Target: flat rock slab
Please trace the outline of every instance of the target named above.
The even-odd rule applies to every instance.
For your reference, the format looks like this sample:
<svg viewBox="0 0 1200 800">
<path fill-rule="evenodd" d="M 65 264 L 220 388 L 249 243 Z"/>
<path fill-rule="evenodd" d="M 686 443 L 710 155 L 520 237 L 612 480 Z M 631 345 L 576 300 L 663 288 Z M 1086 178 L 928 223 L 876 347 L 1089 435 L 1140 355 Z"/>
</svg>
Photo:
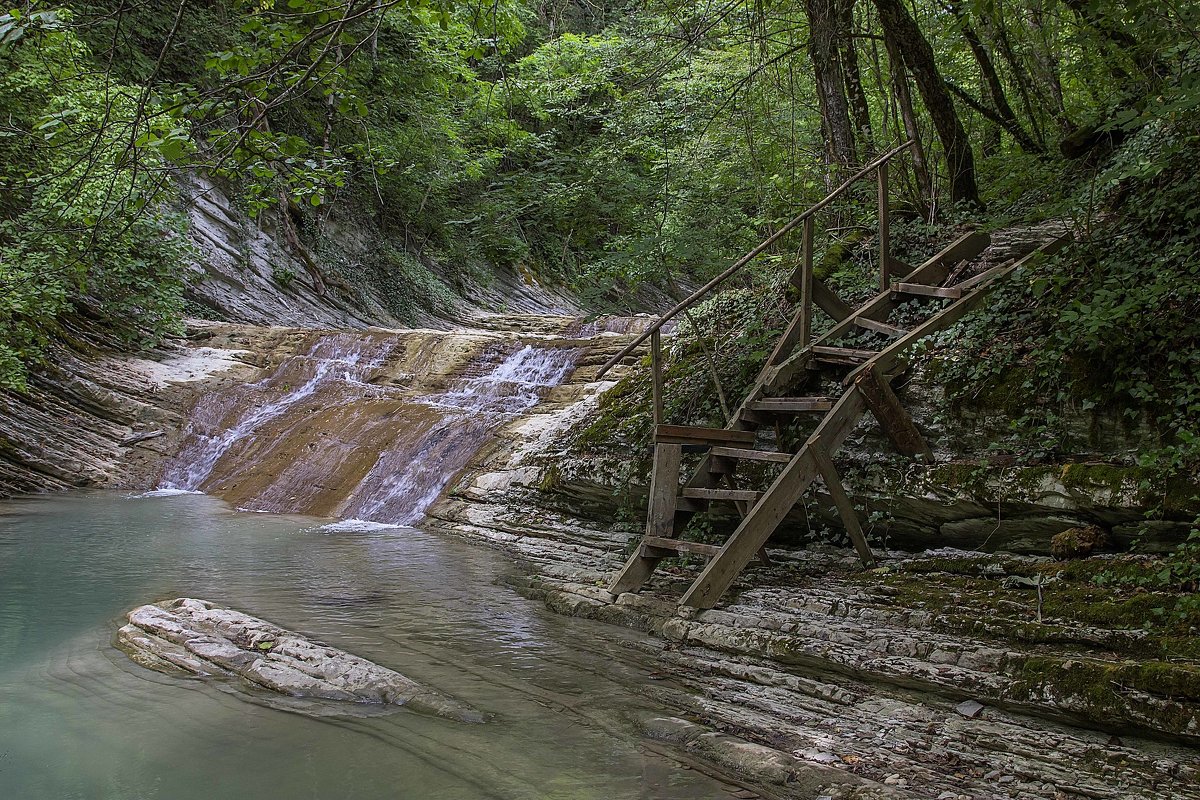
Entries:
<svg viewBox="0 0 1200 800">
<path fill-rule="evenodd" d="M 289 697 L 386 706 L 400 706 L 465 722 L 483 722 L 485 717 L 477 710 L 415 682 L 397 672 L 338 649 L 320 643 L 257 618 L 198 599 L 182 598 L 171 601 L 141 606 L 128 613 L 129 623 L 118 630 L 117 644 L 139 665 L 162 672 L 242 678 L 254 685 Z"/>
</svg>

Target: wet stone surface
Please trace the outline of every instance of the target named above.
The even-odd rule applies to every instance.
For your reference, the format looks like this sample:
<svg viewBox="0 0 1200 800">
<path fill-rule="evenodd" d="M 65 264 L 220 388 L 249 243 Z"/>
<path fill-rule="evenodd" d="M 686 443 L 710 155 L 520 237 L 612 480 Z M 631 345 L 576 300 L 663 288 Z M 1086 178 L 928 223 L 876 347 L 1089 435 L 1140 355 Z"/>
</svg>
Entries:
<svg viewBox="0 0 1200 800">
<path fill-rule="evenodd" d="M 118 644 L 137 664 L 160 671 L 219 677 L 238 677 L 258 687 L 292 697 L 342 702 L 402 706 L 464 722 L 484 722 L 483 713 L 423 686 L 390 669 L 268 623 L 260 619 L 198 599 L 182 598 L 168 602 L 141 606 L 128 613 L 129 623 L 118 630 Z"/>
</svg>

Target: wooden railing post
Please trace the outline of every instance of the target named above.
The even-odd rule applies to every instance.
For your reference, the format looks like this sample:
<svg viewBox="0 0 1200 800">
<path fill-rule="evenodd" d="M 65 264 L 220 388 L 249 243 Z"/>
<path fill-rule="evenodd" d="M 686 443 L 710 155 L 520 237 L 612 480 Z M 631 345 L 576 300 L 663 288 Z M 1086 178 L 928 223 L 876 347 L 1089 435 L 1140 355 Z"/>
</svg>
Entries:
<svg viewBox="0 0 1200 800">
<path fill-rule="evenodd" d="M 877 171 L 878 183 L 878 202 L 880 261 L 881 291 L 889 290 L 891 277 L 890 234 L 890 211 L 888 193 L 888 162 L 884 161 L 879 166 Z"/>
<path fill-rule="evenodd" d="M 652 334 L 651 339 L 652 366 L 653 378 L 653 421 L 656 426 L 663 423 L 663 384 L 661 346 L 661 335 L 659 329 L 655 329 Z"/>
<path fill-rule="evenodd" d="M 798 341 L 798 346 L 802 349 L 808 345 L 811 334 L 813 288 L 813 245 L 815 224 L 814 217 L 810 217 L 804 220 L 802 235 L 801 289 L 801 314 Z"/>
</svg>

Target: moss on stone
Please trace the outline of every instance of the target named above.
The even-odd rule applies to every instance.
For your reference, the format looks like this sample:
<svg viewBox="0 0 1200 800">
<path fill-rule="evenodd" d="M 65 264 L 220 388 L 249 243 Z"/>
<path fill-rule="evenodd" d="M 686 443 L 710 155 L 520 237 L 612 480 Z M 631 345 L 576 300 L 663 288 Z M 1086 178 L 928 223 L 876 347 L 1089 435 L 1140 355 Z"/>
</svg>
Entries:
<svg viewBox="0 0 1200 800">
<path fill-rule="evenodd" d="M 1177 476 L 1162 482 L 1152 469 L 1146 467 L 1105 463 L 1075 463 L 1062 466 L 1059 478 L 1066 488 L 1092 495 L 1098 490 L 1105 490 L 1113 494 L 1128 493 L 1138 505 L 1153 506 L 1160 504 L 1163 512 L 1168 514 L 1189 515 L 1200 513 L 1200 481 L 1182 476 Z"/>
<path fill-rule="evenodd" d="M 846 575 L 847 580 L 873 590 L 897 610 L 921 610 L 933 614 L 929 624 L 939 630 L 1012 643 L 1065 645 L 1082 651 L 1100 649 L 1119 654 L 1160 659 L 1193 658 L 1200 654 L 1200 641 L 1192 633 L 1193 626 L 1200 625 L 1184 595 L 1133 589 L 1112 579 L 1118 574 L 1131 579 L 1158 569 L 1158 559 L 1089 559 L 1065 564 L 1000 557 L 981 556 L 977 558 L 934 558 L 914 560 L 871 572 Z M 1027 577 L 1043 576 L 1047 581 L 1042 592 L 1042 621 L 1037 621 L 1037 596 L 1035 590 L 1003 588 L 1003 578 L 1013 575 Z"/>
<path fill-rule="evenodd" d="M 1123 661 L 1117 662 L 1080 658 L 1028 657 L 1016 671 L 1017 682 L 1007 692 L 1013 699 L 1036 698 L 1052 698 L 1058 704 L 1078 706 L 1094 719 L 1112 722 L 1130 718 L 1132 714 L 1148 716 L 1157 729 L 1175 733 L 1190 732 L 1196 718 L 1195 700 L 1200 699 L 1200 669 L 1193 665 L 1153 661 Z M 1140 703 L 1129 696 L 1131 690 L 1172 702 Z M 1131 702 L 1137 706 L 1136 711 L 1131 708 Z"/>
</svg>

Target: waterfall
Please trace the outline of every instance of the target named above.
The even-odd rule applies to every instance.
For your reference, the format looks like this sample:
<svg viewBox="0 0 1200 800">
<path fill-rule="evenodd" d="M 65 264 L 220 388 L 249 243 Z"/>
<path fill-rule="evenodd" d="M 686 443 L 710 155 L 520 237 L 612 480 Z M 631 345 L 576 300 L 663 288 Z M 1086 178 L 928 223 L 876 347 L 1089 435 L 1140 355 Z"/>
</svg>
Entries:
<svg viewBox="0 0 1200 800">
<path fill-rule="evenodd" d="M 319 338 L 306 353 L 288 358 L 269 376 L 258 382 L 224 391 L 209 393 L 197 404 L 186 427 L 184 444 L 180 452 L 166 468 L 159 489 L 199 490 L 217 463 L 236 443 L 248 441 L 258 430 L 322 389 L 338 383 L 365 388 L 365 379 L 384 362 L 394 342 L 376 337 L 346 334 L 334 334 Z M 251 409 L 226 428 L 221 427 L 239 408 Z"/>
<path fill-rule="evenodd" d="M 181 451 L 165 470 L 159 488 L 211 492 L 246 510 L 305 513 L 378 523 L 409 524 L 417 521 L 500 426 L 530 411 L 554 387 L 570 376 L 581 350 L 497 344 L 479 353 L 441 393 L 418 395 L 404 388 L 375 386 L 370 382 L 383 374 L 404 335 L 334 334 L 321 337 L 304 353 L 286 359 L 272 374 L 257 382 L 214 392 L 199 401 L 189 422 Z"/>
<path fill-rule="evenodd" d="M 549 389 L 560 384 L 572 370 L 579 353 L 576 349 L 542 349 L 526 346 L 505 357 L 491 370 L 477 377 L 461 379 L 447 392 L 422 398 L 419 402 L 444 413 L 441 419 L 420 434 L 383 453 L 367 476 L 343 507 L 343 516 L 366 521 L 408 524 L 419 520 L 449 482 L 502 424 L 532 409 Z"/>
</svg>

